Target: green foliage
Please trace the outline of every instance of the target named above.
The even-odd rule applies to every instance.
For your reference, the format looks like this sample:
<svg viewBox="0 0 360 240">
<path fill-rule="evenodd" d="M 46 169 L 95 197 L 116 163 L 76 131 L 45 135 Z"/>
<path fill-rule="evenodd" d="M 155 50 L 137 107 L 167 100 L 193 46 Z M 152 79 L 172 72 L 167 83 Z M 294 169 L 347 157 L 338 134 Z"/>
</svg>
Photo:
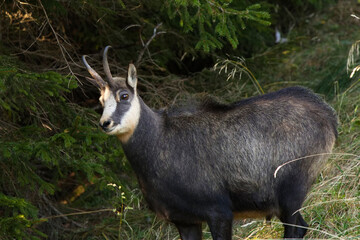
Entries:
<svg viewBox="0 0 360 240">
<path fill-rule="evenodd" d="M 0 192 L 0 210 L 3 211 L 2 216 L 0 220 L 0 238 L 4 240 L 7 236 L 9 238 L 24 239 L 41 239 L 38 237 L 46 237 L 46 235 L 37 230 L 34 226 L 41 222 L 37 217 L 37 208 L 24 199 L 15 197 L 7 196 Z"/>
<path fill-rule="evenodd" d="M 0 74 L 0 115 L 2 120 L 17 124 L 22 124 L 27 125 L 36 124 L 40 122 L 44 124 L 53 122 L 57 122 L 57 112 L 62 111 L 66 104 L 64 93 L 68 93 L 73 89 L 77 88 L 77 82 L 71 77 L 64 77 L 58 73 L 53 72 L 37 73 L 32 73 L 18 70 L 16 67 L 10 67 L 1 69 Z M 2 56 L 1 61 L 7 61 L 6 57 Z M 67 119 L 65 115 L 63 119 Z"/>
<path fill-rule="evenodd" d="M 73 79 L 54 72 L 35 73 L 23 70 L 10 58 L 1 55 L 2 67 L 0 74 L 0 137 L 0 186 L 2 190 L 0 194 L 0 213 L 2 217 L 0 224 L 0 236 L 21 239 L 34 239 L 45 236 L 41 227 L 45 219 L 38 219 L 38 208 L 30 202 L 48 196 L 57 195 L 59 201 L 73 202 L 81 193 L 75 193 L 76 187 L 89 183 L 105 187 L 108 182 L 121 182 L 115 175 L 120 169 L 118 160 L 123 158 L 122 150 L 116 140 L 111 139 L 96 128 L 96 120 L 99 116 L 92 111 L 80 107 L 69 102 L 69 95 L 78 88 L 77 82 Z M 63 182 L 68 181 L 69 176 L 75 176 L 68 188 L 62 187 Z"/>
<path fill-rule="evenodd" d="M 246 28 L 246 21 L 253 21 L 265 25 L 270 25 L 269 19 L 270 17 L 269 13 L 261 10 L 260 4 L 248 4 L 247 6 L 242 3 L 239 4 L 239 1 L 219 0 L 208 1 L 198 0 L 180 0 L 178 1 L 164 1 L 163 9 L 171 20 L 177 21 L 179 26 L 182 28 L 185 33 L 195 32 L 199 35 L 199 39 L 195 45 L 195 49 L 201 49 L 207 52 L 217 49 L 221 49 L 223 46 L 222 38 L 229 42 L 234 49 L 236 49 L 239 43 L 237 30 Z"/>
</svg>

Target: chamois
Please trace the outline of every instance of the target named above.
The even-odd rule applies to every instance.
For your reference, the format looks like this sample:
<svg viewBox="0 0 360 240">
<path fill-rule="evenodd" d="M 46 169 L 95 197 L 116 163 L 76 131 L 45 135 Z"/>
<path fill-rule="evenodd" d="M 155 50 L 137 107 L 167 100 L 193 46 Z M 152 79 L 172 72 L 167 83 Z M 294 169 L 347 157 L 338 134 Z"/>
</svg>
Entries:
<svg viewBox="0 0 360 240">
<path fill-rule="evenodd" d="M 84 55 L 83 61 L 88 71 L 101 90 L 100 101 L 103 107 L 103 113 L 100 120 L 100 126 L 108 135 L 116 135 L 121 143 L 125 154 L 136 174 L 143 194 L 149 206 L 155 213 L 176 226 L 182 240 L 198 240 L 202 238 L 202 223 L 207 222 L 214 240 L 230 240 L 232 236 L 233 218 L 278 217 L 284 225 L 284 238 L 304 238 L 308 226 L 299 211 L 311 186 L 332 150 L 337 136 L 337 117 L 333 109 L 311 91 L 302 87 L 290 87 L 274 92 L 246 99 L 230 104 L 223 104 L 212 100 L 191 106 L 190 110 L 177 109 L 153 110 L 144 103 L 137 91 L 138 80 L 135 66 L 130 63 L 126 78 L 112 77 L 107 58 L 109 46 L 104 49 L 103 64 L 107 82 L 88 64 Z"/>
</svg>

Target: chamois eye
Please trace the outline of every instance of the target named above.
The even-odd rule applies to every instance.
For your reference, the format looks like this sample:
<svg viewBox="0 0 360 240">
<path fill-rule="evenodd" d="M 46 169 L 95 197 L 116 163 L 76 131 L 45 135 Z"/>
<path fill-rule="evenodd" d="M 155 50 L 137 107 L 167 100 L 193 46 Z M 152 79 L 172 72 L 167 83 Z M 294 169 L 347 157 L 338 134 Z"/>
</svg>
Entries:
<svg viewBox="0 0 360 240">
<path fill-rule="evenodd" d="M 129 98 L 129 94 L 125 91 L 121 92 L 120 90 L 116 92 L 116 100 L 117 102 L 124 101 L 128 100 Z"/>
<path fill-rule="evenodd" d="M 128 100 L 129 99 L 129 95 L 127 94 L 122 94 L 120 97 L 121 100 Z"/>
</svg>

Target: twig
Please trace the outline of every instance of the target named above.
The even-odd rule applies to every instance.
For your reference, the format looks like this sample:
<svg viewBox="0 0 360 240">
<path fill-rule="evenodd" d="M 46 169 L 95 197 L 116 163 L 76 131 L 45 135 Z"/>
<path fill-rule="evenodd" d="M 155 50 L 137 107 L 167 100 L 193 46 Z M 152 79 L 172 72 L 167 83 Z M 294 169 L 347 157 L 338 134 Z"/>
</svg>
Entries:
<svg viewBox="0 0 360 240">
<path fill-rule="evenodd" d="M 321 153 L 319 154 L 315 154 L 306 156 L 291 160 L 282 164 L 279 166 L 277 168 L 274 173 L 274 178 L 278 177 L 277 176 L 278 171 L 283 167 L 288 164 L 293 163 L 293 162 L 308 158 L 313 157 L 325 155 L 339 155 L 350 156 L 359 157 L 359 156 L 354 154 L 348 153 Z"/>
<path fill-rule="evenodd" d="M 46 25 L 45 22 L 39 27 L 40 31 L 40 32 L 34 41 L 24 50 L 22 50 L 22 52 L 14 54 L 14 55 L 18 55 L 26 53 L 38 40 L 42 34 L 44 30 Z"/>
<path fill-rule="evenodd" d="M 97 213 L 104 212 L 114 212 L 114 209 L 98 209 L 100 210 L 86 211 L 78 212 L 74 213 L 62 214 L 63 213 L 59 212 L 60 215 L 45 217 L 41 219 L 49 219 L 60 218 L 64 218 L 68 220 L 67 216 L 72 216 L 81 215 Z M 80 224 L 79 225 L 81 227 L 85 227 Z M 69 220 L 75 223 L 77 223 L 71 220 Z"/>
<path fill-rule="evenodd" d="M 67 61 L 65 53 L 63 47 L 60 42 L 59 38 L 55 30 L 52 25 L 51 26 L 50 20 L 44 7 L 42 4 L 41 0 L 38 0 L 39 4 L 41 7 L 43 11 L 46 18 L 47 22 L 49 25 L 55 37 L 59 47 L 62 55 L 71 74 L 77 78 L 73 71 L 72 70 L 68 61 Z"/>
<path fill-rule="evenodd" d="M 353 17 L 357 19 L 358 20 L 360 20 L 360 17 L 356 16 L 358 15 L 352 14 L 351 13 L 351 17 Z"/>
<path fill-rule="evenodd" d="M 143 42 L 141 38 L 140 39 L 144 48 L 142 50 L 140 53 L 136 62 L 135 65 L 138 66 L 145 52 L 146 51 L 147 51 L 150 44 L 155 37 L 161 34 L 167 33 L 165 31 L 157 32 L 157 29 L 163 24 L 161 23 L 160 23 L 156 26 L 155 27 L 153 31 L 153 34 L 146 43 Z"/>
<path fill-rule="evenodd" d="M 339 199 L 327 201 L 325 201 L 318 203 L 306 206 L 307 207 L 303 207 L 295 211 L 292 215 L 292 216 L 301 211 L 307 208 L 316 206 L 330 203 L 337 202 L 338 202 L 355 201 L 359 199 L 358 197 L 352 197 L 354 198 L 343 199 Z"/>
<path fill-rule="evenodd" d="M 141 25 L 139 24 L 133 24 L 128 26 L 127 26 L 123 29 L 126 30 L 127 30 L 133 27 L 141 27 Z"/>
<path fill-rule="evenodd" d="M 270 221 L 273 223 L 283 224 L 283 225 L 295 227 L 309 230 L 314 231 L 321 233 L 322 233 L 333 238 L 340 239 L 345 239 L 343 238 L 338 236 L 327 232 L 326 231 L 314 228 L 302 226 L 294 224 L 290 224 L 276 221 Z"/>
<path fill-rule="evenodd" d="M 85 226 L 79 223 L 75 222 L 75 221 L 68 218 L 67 217 L 67 216 L 76 215 L 78 214 L 64 214 L 62 213 L 54 206 L 52 204 L 46 197 L 45 195 L 42 195 L 43 200 L 47 203 L 49 207 L 58 214 L 60 214 L 56 216 L 52 216 L 43 218 L 41 219 L 49 219 L 56 218 L 60 217 L 63 218 L 68 221 L 73 223 L 75 225 L 82 228 L 85 228 Z"/>
</svg>

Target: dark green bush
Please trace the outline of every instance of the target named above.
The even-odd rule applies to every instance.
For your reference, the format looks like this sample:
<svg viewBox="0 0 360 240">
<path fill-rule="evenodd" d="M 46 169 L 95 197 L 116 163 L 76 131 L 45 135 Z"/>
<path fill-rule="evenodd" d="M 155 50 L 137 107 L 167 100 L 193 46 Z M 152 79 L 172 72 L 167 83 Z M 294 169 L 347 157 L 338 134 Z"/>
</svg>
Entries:
<svg viewBox="0 0 360 240">
<path fill-rule="evenodd" d="M 0 73 L 0 115 L 1 119 L 0 132 L 0 160 L 1 169 L 0 186 L 2 190 L 0 194 L 0 212 L 1 216 L 0 227 L 2 235 L 11 238 L 25 239 L 45 235 L 38 228 L 37 223 L 45 221 L 39 218 L 39 214 L 43 216 L 41 201 L 43 196 L 57 198 L 57 201 L 65 200 L 69 202 L 73 201 L 69 195 L 77 186 L 82 185 L 86 186 L 86 183 L 97 184 L 103 188 L 109 182 L 121 183 L 116 175 L 121 169 L 122 165 L 120 161 L 123 155 L 118 143 L 97 129 L 96 124 L 97 114 L 93 111 L 81 108 L 69 101 L 69 94 L 79 86 L 73 78 L 66 77 L 54 72 L 35 73 L 28 71 L 20 71 L 20 66 L 14 64 L 5 68 Z M 74 176 L 72 182 L 65 187 L 60 184 L 68 179 L 70 175 Z M 2 56 L 2 59 L 12 60 Z"/>
</svg>

